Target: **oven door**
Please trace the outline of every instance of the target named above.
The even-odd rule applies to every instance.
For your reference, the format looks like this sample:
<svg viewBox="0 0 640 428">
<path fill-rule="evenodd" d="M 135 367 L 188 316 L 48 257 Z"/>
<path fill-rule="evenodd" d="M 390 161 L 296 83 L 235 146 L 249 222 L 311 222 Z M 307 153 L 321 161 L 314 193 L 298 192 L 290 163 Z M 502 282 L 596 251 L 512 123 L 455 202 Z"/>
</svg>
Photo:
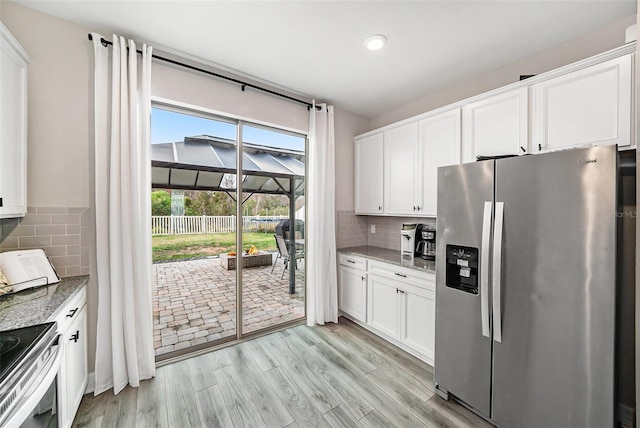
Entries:
<svg viewBox="0 0 640 428">
<path fill-rule="evenodd" d="M 58 409 L 57 387 L 59 367 L 61 363 L 62 353 L 61 347 L 58 343 L 59 336 L 50 348 L 50 355 L 39 370 L 39 374 L 33 378 L 32 382 L 13 409 L 11 413 L 6 420 L 4 426 L 11 427 L 56 427 L 61 426 L 60 421 L 60 413 Z"/>
</svg>

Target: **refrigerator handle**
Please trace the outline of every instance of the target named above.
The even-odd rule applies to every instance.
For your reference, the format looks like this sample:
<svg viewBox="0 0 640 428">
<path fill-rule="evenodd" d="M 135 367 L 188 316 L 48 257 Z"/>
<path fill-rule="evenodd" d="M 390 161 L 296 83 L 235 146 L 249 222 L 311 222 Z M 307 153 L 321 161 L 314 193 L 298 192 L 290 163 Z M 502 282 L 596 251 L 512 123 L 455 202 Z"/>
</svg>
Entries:
<svg viewBox="0 0 640 428">
<path fill-rule="evenodd" d="M 492 291 L 493 301 L 493 336 L 495 341 L 501 343 L 502 341 L 502 328 L 501 305 L 501 268 L 502 246 L 503 231 L 504 209 L 504 202 L 496 202 L 495 209 L 494 239 L 493 256 L 493 266 L 492 270 L 493 274 L 493 287 Z"/>
<path fill-rule="evenodd" d="M 482 232 L 482 245 L 480 259 L 480 270 L 481 274 L 480 283 L 481 312 L 482 332 L 483 336 L 490 337 L 489 308 L 489 262 L 491 226 L 492 208 L 492 202 L 485 202 L 484 208 Z"/>
</svg>

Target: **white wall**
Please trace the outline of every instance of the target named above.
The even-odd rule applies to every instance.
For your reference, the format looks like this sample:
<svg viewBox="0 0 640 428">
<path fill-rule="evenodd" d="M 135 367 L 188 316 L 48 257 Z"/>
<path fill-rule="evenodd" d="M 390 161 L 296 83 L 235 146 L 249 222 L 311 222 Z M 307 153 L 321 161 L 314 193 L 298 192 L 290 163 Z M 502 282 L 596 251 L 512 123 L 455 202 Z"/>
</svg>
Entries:
<svg viewBox="0 0 640 428">
<path fill-rule="evenodd" d="M 335 110 L 335 165 L 336 175 L 335 179 L 336 185 L 336 210 L 354 210 L 354 188 L 355 184 L 354 167 L 354 148 L 353 137 L 366 131 L 370 121 L 364 118 L 337 108 Z"/>
<path fill-rule="evenodd" d="M 625 43 L 625 29 L 636 22 L 636 15 L 631 15 L 585 35 L 559 44 L 542 52 L 534 53 L 522 60 L 494 70 L 490 72 L 461 82 L 425 96 L 371 119 L 369 130 L 375 129 L 403 119 L 423 113 L 518 81 L 520 75 L 540 74 L 620 46 Z"/>
<path fill-rule="evenodd" d="M 89 207 L 89 144 L 91 140 L 89 116 L 92 109 L 90 94 L 90 68 L 92 64 L 92 48 L 87 39 L 87 29 L 8 2 L 2 2 L 2 21 L 30 55 L 32 59 L 29 69 L 28 92 L 28 206 L 50 206 Z"/>
<path fill-rule="evenodd" d="M 293 102 L 257 91 L 250 88 L 243 92 L 239 85 L 226 82 L 195 71 L 161 62 L 154 61 L 152 69 L 152 95 L 212 110 L 241 118 L 249 119 L 259 122 L 275 125 L 305 133 L 308 131 L 308 121 L 309 115 L 306 105 Z"/>
</svg>

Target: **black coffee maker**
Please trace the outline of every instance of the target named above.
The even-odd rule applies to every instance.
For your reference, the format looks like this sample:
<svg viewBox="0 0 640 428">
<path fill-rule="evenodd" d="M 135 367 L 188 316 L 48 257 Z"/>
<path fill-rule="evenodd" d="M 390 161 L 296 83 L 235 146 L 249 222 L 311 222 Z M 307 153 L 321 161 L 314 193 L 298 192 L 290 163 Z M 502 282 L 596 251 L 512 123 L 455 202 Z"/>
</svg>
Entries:
<svg viewBox="0 0 640 428">
<path fill-rule="evenodd" d="M 415 238 L 417 242 L 415 252 L 415 256 L 420 257 L 426 260 L 435 260 L 436 250 L 436 232 L 434 226 L 423 224 L 418 224 L 417 226 Z"/>
</svg>

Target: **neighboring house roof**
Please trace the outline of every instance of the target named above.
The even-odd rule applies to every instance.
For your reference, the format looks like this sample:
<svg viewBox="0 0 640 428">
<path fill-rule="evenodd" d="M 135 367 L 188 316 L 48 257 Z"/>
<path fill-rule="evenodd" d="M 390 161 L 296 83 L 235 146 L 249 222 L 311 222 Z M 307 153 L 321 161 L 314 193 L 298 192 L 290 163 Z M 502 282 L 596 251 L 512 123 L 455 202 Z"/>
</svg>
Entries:
<svg viewBox="0 0 640 428">
<path fill-rule="evenodd" d="M 152 187 L 167 189 L 204 190 L 235 192 L 236 152 L 236 142 L 232 140 L 203 135 L 186 138 L 181 142 L 151 144 Z M 305 163 L 304 152 L 270 147 L 243 142 L 242 168 L 243 174 L 242 191 L 249 193 L 289 194 L 292 180 L 297 195 L 304 190 Z"/>
</svg>

